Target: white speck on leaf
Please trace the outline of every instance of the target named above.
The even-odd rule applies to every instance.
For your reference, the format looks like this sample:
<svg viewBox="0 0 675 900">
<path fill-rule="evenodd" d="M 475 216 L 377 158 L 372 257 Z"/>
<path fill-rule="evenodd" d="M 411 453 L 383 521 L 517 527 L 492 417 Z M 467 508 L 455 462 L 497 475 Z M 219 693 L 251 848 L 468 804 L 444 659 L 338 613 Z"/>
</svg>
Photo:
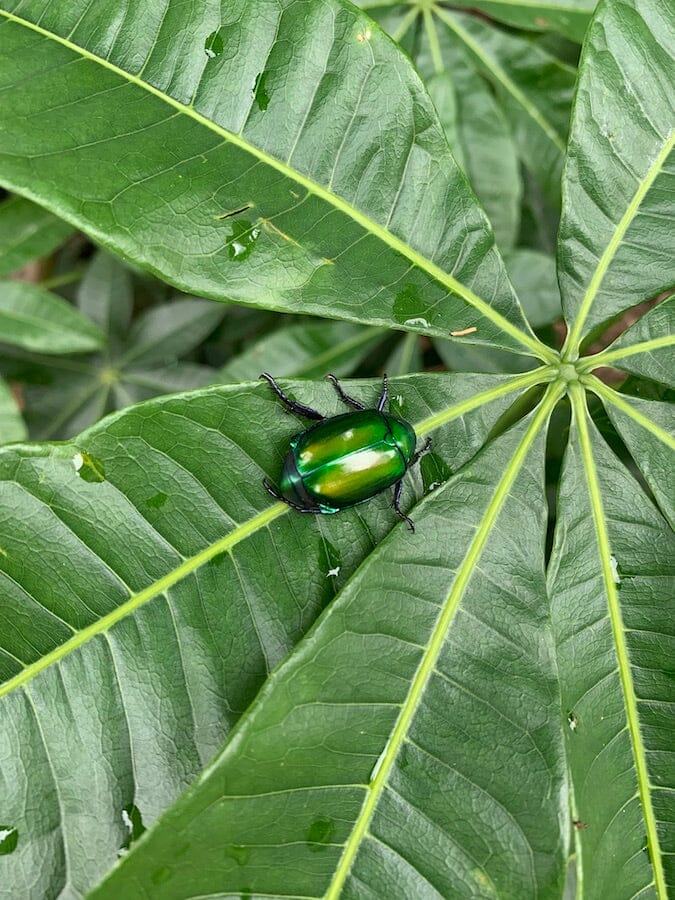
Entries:
<svg viewBox="0 0 675 900">
<path fill-rule="evenodd" d="M 424 318 L 420 317 L 416 317 L 405 320 L 404 325 L 408 326 L 412 326 L 416 325 L 428 328 L 430 327 L 430 323 Z"/>
<path fill-rule="evenodd" d="M 74 467 L 76 472 L 79 472 L 82 467 L 84 463 L 84 458 L 82 454 L 78 452 L 73 456 L 72 461 Z"/>
<path fill-rule="evenodd" d="M 610 558 L 610 564 L 612 572 L 613 579 L 615 584 L 621 584 L 621 579 L 618 570 L 618 564 L 616 558 L 612 555 Z"/>
<path fill-rule="evenodd" d="M 126 809 L 122 809 L 122 820 L 124 824 L 131 833 L 133 830 L 133 823 L 129 814 Z"/>
<path fill-rule="evenodd" d="M 377 759 L 371 771 L 369 779 L 371 784 L 376 778 L 382 765 L 388 749 L 391 738 L 387 742 L 381 753 Z"/>
<path fill-rule="evenodd" d="M 336 566 L 336 567 L 330 569 L 327 573 L 327 577 L 337 577 L 339 574 L 340 570 L 340 566 Z"/>
</svg>

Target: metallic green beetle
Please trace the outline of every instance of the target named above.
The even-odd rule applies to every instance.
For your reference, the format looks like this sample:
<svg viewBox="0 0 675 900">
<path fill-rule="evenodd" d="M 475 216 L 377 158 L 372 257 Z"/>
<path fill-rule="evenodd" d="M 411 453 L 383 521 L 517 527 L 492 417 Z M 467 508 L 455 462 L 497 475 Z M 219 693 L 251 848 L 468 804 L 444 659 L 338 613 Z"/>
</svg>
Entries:
<svg viewBox="0 0 675 900">
<path fill-rule="evenodd" d="M 259 377 L 266 379 L 275 393 L 291 411 L 307 418 L 318 420 L 317 424 L 293 437 L 283 467 L 278 488 L 265 479 L 264 485 L 271 495 L 303 513 L 331 514 L 368 500 L 389 487 L 395 486 L 393 504 L 395 512 L 414 532 L 414 522 L 399 509 L 403 475 L 430 448 L 430 438 L 421 450 L 416 452 L 417 437 L 412 426 L 404 420 L 383 411 L 387 398 L 387 376 L 384 376 L 382 393 L 375 409 L 367 409 L 358 401 L 346 394 L 335 376 L 327 375 L 343 402 L 356 411 L 332 417 L 328 417 L 287 397 L 267 372 Z"/>
</svg>

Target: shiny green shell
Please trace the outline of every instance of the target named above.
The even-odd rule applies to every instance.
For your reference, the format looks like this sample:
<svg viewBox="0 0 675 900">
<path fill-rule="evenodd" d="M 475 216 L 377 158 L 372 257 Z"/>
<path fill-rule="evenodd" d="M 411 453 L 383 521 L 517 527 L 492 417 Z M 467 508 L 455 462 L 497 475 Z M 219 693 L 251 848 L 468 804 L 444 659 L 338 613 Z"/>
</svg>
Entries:
<svg viewBox="0 0 675 900">
<path fill-rule="evenodd" d="M 395 416 L 372 409 L 366 409 L 329 418 L 309 428 L 292 439 L 280 479 L 279 490 L 286 499 L 307 509 L 323 513 L 333 513 L 369 499 L 397 482 L 403 477 L 415 454 L 416 436 L 411 425 Z"/>
</svg>

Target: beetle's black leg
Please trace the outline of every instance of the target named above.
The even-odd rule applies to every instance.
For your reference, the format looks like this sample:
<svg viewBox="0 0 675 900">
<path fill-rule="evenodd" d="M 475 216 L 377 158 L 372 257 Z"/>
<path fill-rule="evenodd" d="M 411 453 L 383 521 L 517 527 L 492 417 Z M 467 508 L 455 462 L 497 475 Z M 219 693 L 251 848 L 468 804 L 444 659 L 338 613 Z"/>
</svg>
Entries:
<svg viewBox="0 0 675 900">
<path fill-rule="evenodd" d="M 431 445 L 432 441 L 430 437 L 427 437 L 424 446 L 418 451 L 414 455 L 410 463 L 410 467 L 411 466 L 418 462 L 421 457 L 430 450 Z"/>
<path fill-rule="evenodd" d="M 400 508 L 400 501 L 403 485 L 402 479 L 396 483 L 394 493 L 393 501 L 392 505 L 398 517 L 406 522 L 413 533 L 414 533 L 415 529 L 414 523 L 411 518 L 404 514 Z"/>
<path fill-rule="evenodd" d="M 347 405 L 358 410 L 364 410 L 365 406 L 345 393 L 337 378 L 332 374 L 328 374 L 326 377 L 334 386 L 341 400 Z"/>
<path fill-rule="evenodd" d="M 269 373 L 262 373 L 259 377 L 266 380 L 270 385 L 273 391 L 286 406 L 291 411 L 301 416 L 312 419 L 321 420 L 325 418 L 321 413 L 311 408 L 293 401 L 279 388 L 274 379 Z"/>
<path fill-rule="evenodd" d="M 321 509 L 315 509 L 307 508 L 295 503 L 282 495 L 274 485 L 265 477 L 263 480 L 263 485 L 270 495 L 298 511 L 304 513 L 320 513 Z"/>
<path fill-rule="evenodd" d="M 387 400 L 388 390 L 388 382 L 387 375 L 385 372 L 383 375 L 383 386 L 382 393 L 379 399 L 377 406 L 377 411 L 381 413 L 384 408 L 385 404 Z"/>
</svg>

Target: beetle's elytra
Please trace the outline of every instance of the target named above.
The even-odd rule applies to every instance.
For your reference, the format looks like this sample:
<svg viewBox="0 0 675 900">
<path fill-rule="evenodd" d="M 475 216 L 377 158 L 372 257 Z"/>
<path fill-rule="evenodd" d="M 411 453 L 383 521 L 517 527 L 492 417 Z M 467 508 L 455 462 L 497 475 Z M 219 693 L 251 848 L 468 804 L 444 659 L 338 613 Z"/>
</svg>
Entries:
<svg viewBox="0 0 675 900">
<path fill-rule="evenodd" d="M 414 532 L 414 522 L 399 509 L 403 475 L 430 447 L 430 438 L 420 451 L 416 451 L 417 435 L 409 423 L 383 410 L 387 399 L 387 377 L 383 378 L 383 389 L 376 408 L 370 409 L 346 394 L 335 376 L 327 376 L 335 387 L 342 401 L 354 411 L 345 414 L 328 417 L 287 397 L 267 372 L 259 377 L 266 379 L 275 393 L 290 411 L 318 422 L 292 438 L 277 488 L 265 479 L 264 485 L 271 495 L 303 513 L 332 514 L 366 501 L 394 485 L 393 508 Z"/>
</svg>

